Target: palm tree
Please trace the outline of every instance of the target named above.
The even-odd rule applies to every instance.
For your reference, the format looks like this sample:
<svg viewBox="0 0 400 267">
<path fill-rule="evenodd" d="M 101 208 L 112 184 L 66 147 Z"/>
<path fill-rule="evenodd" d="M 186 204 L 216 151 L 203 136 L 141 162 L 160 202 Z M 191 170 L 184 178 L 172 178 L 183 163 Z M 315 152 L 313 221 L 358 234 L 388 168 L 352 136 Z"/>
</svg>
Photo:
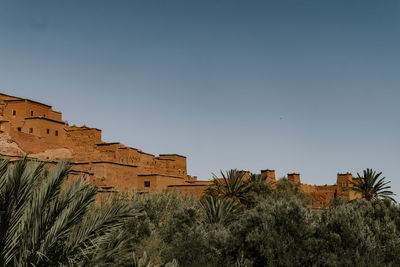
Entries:
<svg viewBox="0 0 400 267">
<path fill-rule="evenodd" d="M 31 162 L 26 158 L 12 163 L 7 160 L 0 160 L 0 266 L 73 266 L 90 265 L 90 260 L 95 257 L 99 259 L 99 249 L 108 245 L 113 234 L 121 228 L 126 219 L 130 217 L 131 210 L 121 203 L 104 202 L 99 208 L 95 203 L 97 188 L 81 178 L 65 183 L 66 179 L 71 172 L 71 166 L 66 162 L 61 162 L 51 171 L 46 170 L 45 163 Z"/>
<path fill-rule="evenodd" d="M 234 169 L 225 172 L 220 171 L 222 178 L 218 178 L 214 173 L 213 176 L 213 183 L 207 191 L 207 195 L 209 195 L 225 199 L 229 199 L 236 200 L 243 204 L 248 204 L 250 200 L 248 195 L 251 186 L 249 182 L 245 181 L 244 177 L 244 173 Z"/>
<path fill-rule="evenodd" d="M 392 191 L 386 189 L 390 189 L 391 187 L 387 185 L 390 181 L 385 182 L 385 177 L 380 178 L 382 172 L 377 173 L 371 169 L 367 169 L 363 171 L 363 177 L 358 172 L 357 175 L 358 176 L 354 181 L 350 181 L 350 187 L 345 188 L 346 191 L 353 191 L 361 194 L 361 197 L 367 200 L 382 198 L 388 198 L 395 202 L 395 200 L 391 197 L 395 195 Z"/>
<path fill-rule="evenodd" d="M 205 212 L 205 220 L 207 223 L 214 224 L 220 223 L 221 224 L 227 224 L 233 220 L 239 207 L 238 206 L 237 202 L 230 200 L 221 199 L 213 197 L 208 197 L 202 202 L 202 206 Z"/>
</svg>

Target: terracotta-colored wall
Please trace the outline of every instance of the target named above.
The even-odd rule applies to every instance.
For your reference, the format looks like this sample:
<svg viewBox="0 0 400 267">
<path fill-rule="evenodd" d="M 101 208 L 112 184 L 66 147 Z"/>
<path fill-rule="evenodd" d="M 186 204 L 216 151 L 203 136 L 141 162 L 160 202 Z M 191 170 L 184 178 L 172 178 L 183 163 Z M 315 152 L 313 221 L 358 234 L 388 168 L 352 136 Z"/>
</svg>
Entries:
<svg viewBox="0 0 400 267">
<path fill-rule="evenodd" d="M 288 180 L 292 181 L 294 183 L 299 183 L 301 182 L 300 178 L 300 174 L 296 173 L 289 173 L 287 176 Z"/>
<path fill-rule="evenodd" d="M 8 133 L 14 142 L 17 143 L 20 148 L 24 151 L 28 153 L 39 153 L 51 148 L 51 144 L 48 142 L 46 142 L 46 139 L 35 135 L 22 132 L 18 132 L 18 131 L 11 128 L 9 133 L 8 131 Z"/>
<path fill-rule="evenodd" d="M 174 154 L 160 154 L 159 157 L 161 159 L 167 159 L 172 160 L 174 161 L 173 166 L 173 168 L 169 168 L 169 171 L 171 174 L 183 177 L 186 175 L 187 175 L 187 166 L 186 157 L 180 155 Z"/>
<path fill-rule="evenodd" d="M 158 174 L 139 174 L 138 177 L 138 183 L 137 190 L 141 192 L 148 192 L 161 191 L 166 190 L 169 185 L 175 185 L 184 184 L 185 182 L 184 178 Z M 150 187 L 145 187 L 145 182 L 150 182 Z"/>
<path fill-rule="evenodd" d="M 167 188 L 168 192 L 171 192 L 178 191 L 184 194 L 191 194 L 198 198 L 200 198 L 204 195 L 205 191 L 210 185 L 210 184 L 188 184 L 184 185 L 169 185 Z"/>
<path fill-rule="evenodd" d="M 51 107 L 38 103 L 27 100 L 11 100 L 6 102 L 5 115 L 13 119 L 17 119 L 19 121 L 23 120 L 28 117 L 43 117 L 48 117 L 56 119 L 61 117 L 59 113 L 56 117 L 52 112 Z M 13 113 L 14 109 L 16 111 L 16 115 L 14 117 Z M 33 111 L 33 116 L 31 114 Z"/>
<path fill-rule="evenodd" d="M 26 102 L 17 101 L 13 102 L 7 102 L 4 111 L 4 119 L 9 120 L 11 123 L 13 128 L 15 128 L 22 127 L 24 123 L 24 119 L 26 118 Z M 14 115 L 13 113 L 15 110 L 16 114 Z"/>
<path fill-rule="evenodd" d="M 131 165 L 121 164 L 110 162 L 89 162 L 85 163 L 77 163 L 73 164 L 75 170 L 87 172 L 95 174 L 91 178 L 95 184 L 102 187 L 105 186 L 111 187 L 115 190 L 125 191 L 128 190 L 132 190 L 137 187 L 137 166 Z"/>
<path fill-rule="evenodd" d="M 197 181 L 197 177 L 192 177 L 187 174 L 187 164 L 186 157 L 175 154 L 161 154 L 157 157 L 135 148 L 131 148 L 119 143 L 104 143 L 101 138 L 101 130 L 87 127 L 68 126 L 62 119 L 62 114 L 53 110 L 50 106 L 33 101 L 0 94 L 0 130 L 8 134 L 11 138 L 23 151 L 31 153 L 51 153 L 51 150 L 64 149 L 70 157 L 76 174 L 85 174 L 89 176 L 91 181 L 106 191 L 115 190 L 137 190 L 141 192 L 149 192 L 166 190 L 171 191 L 179 191 L 201 196 L 212 181 Z M 299 185 L 302 190 L 310 197 L 314 208 L 321 208 L 330 204 L 330 200 L 336 195 L 351 199 L 359 196 L 343 189 L 350 185 L 349 180 L 354 179 L 350 173 L 338 174 L 336 185 L 316 186 L 301 184 L 300 174 L 293 173 L 288 175 L 289 180 Z M 260 173 L 267 177 L 266 181 L 276 183 L 275 170 L 264 170 Z M 250 173 L 246 171 L 242 171 L 246 179 L 249 177 Z M 150 183 L 149 187 L 144 186 L 145 181 Z M 33 133 L 29 133 L 29 128 L 33 128 Z M 54 134 L 58 130 L 58 137 Z M 16 115 L 11 114 L 16 110 Z M 46 129 L 50 130 L 49 135 Z"/>
<path fill-rule="evenodd" d="M 272 182 L 276 181 L 275 170 L 271 170 L 267 169 L 265 170 L 261 170 L 261 175 L 265 176 L 266 177 L 266 181 L 268 182 Z"/>
<path fill-rule="evenodd" d="M 64 143 L 65 135 L 64 124 L 56 121 L 51 120 L 44 118 L 39 118 L 35 117 L 31 118 L 25 120 L 25 124 L 21 129 L 22 132 L 35 135 L 46 138 L 47 142 L 57 143 L 61 145 Z M 30 133 L 30 129 L 32 129 L 32 133 Z"/>
</svg>

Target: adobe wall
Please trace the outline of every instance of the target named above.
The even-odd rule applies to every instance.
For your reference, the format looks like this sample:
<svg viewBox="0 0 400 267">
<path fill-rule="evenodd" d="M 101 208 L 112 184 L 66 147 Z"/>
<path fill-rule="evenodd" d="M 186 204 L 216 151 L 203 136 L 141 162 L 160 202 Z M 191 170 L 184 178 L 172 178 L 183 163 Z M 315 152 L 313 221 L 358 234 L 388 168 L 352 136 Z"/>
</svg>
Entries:
<svg viewBox="0 0 400 267">
<path fill-rule="evenodd" d="M 87 175 L 91 181 L 100 187 L 104 192 L 132 190 L 136 190 L 140 192 L 166 191 L 179 191 L 200 197 L 213 181 L 197 181 L 197 177 L 192 177 L 187 174 L 187 157 L 176 154 L 160 154 L 158 157 L 135 148 L 128 147 L 119 143 L 106 143 L 102 141 L 101 130 L 95 128 L 70 126 L 62 120 L 62 113 L 52 110 L 51 106 L 27 99 L 10 96 L 0 93 L 0 128 L 3 136 L 8 136 L 17 147 L 6 151 L 16 151 L 20 154 L 14 156 L 19 157 L 22 151 L 35 154 L 38 158 L 53 160 L 67 156 L 72 162 L 75 175 Z M 329 205 L 331 199 L 335 196 L 341 196 L 351 200 L 358 197 L 354 192 L 343 190 L 350 185 L 349 180 L 354 179 L 350 173 L 338 174 L 336 184 L 322 186 L 301 184 L 300 173 L 291 173 L 286 177 L 295 184 L 299 184 L 304 193 L 310 197 L 314 208 L 319 208 Z M 276 183 L 275 170 L 261 170 L 261 175 L 266 176 L 266 181 Z M 248 171 L 242 171 L 246 180 L 251 175 Z"/>
<path fill-rule="evenodd" d="M 138 180 L 137 191 L 142 192 L 147 192 L 162 191 L 166 190 L 169 185 L 175 185 L 184 184 L 185 182 L 184 178 L 180 177 L 166 175 L 160 174 L 139 174 L 137 180 Z M 148 183 L 146 187 L 146 182 Z"/>
<path fill-rule="evenodd" d="M 261 175 L 266 177 L 266 182 L 274 182 L 276 181 L 275 170 L 265 169 L 267 170 L 261 170 Z"/>
<path fill-rule="evenodd" d="M 35 135 L 46 138 L 47 142 L 54 143 L 61 145 L 64 143 L 65 137 L 65 125 L 64 123 L 40 117 L 33 117 L 25 119 L 25 123 L 23 127 L 21 127 L 21 131 L 25 133 L 29 133 Z"/>
<path fill-rule="evenodd" d="M 119 143 L 104 143 L 101 138 L 101 130 L 84 126 L 80 127 L 67 125 L 62 119 L 62 114 L 52 110 L 51 106 L 31 100 L 0 94 L 0 130 L 8 134 L 13 141 L 24 151 L 33 154 L 42 159 L 51 159 L 65 156 L 71 160 L 76 172 L 90 174 L 91 181 L 101 187 L 122 190 L 134 189 L 147 190 L 143 188 L 144 178 L 153 180 L 152 189 L 157 190 L 165 190 L 168 185 L 183 184 L 187 180 L 196 178 L 187 176 L 186 157 L 174 154 L 163 154 L 158 157 L 135 148 L 131 148 Z M 138 174 L 144 175 L 139 178 Z"/>
<path fill-rule="evenodd" d="M 48 142 L 47 142 L 45 138 L 35 135 L 17 131 L 12 128 L 10 128 L 8 133 L 12 139 L 21 149 L 27 153 L 39 153 L 51 148 L 55 148 L 55 146 L 53 146 Z"/>
<path fill-rule="evenodd" d="M 170 185 L 167 187 L 167 191 L 170 192 L 178 191 L 184 194 L 191 194 L 197 198 L 201 198 L 204 194 L 207 189 L 211 184 L 206 183 L 204 184 L 192 184 L 174 185 Z"/>
<path fill-rule="evenodd" d="M 120 164 L 111 162 L 106 162 L 100 161 L 98 162 L 76 163 L 73 164 L 75 170 L 83 172 L 93 173 L 92 182 L 101 187 L 111 187 L 115 190 L 122 191 L 132 190 L 132 189 L 137 187 L 137 166 L 133 165 Z"/>
<path fill-rule="evenodd" d="M 31 117 L 44 117 L 55 120 L 61 121 L 61 113 L 53 111 L 52 110 L 51 106 L 46 105 L 41 103 L 28 100 L 5 100 L 6 106 L 4 112 L 4 116 L 14 118 L 20 121 L 26 118 Z M 14 116 L 13 114 L 15 110 L 16 114 Z"/>
<path fill-rule="evenodd" d="M 6 105 L 4 111 L 3 116 L 5 120 L 9 120 L 13 127 L 14 128 L 23 127 L 25 118 L 27 117 L 26 114 L 27 113 L 26 108 L 26 102 L 22 101 L 16 101 L 14 102 L 6 102 Z"/>
<path fill-rule="evenodd" d="M 7 100 L 18 100 L 22 98 L 19 97 L 13 96 L 0 93 L 0 102 L 3 102 Z"/>
<path fill-rule="evenodd" d="M 172 167 L 168 167 L 166 171 L 170 174 L 173 175 L 175 175 L 183 177 L 187 175 L 186 171 L 187 169 L 187 164 L 186 157 L 184 156 L 179 155 L 175 154 L 160 154 L 158 158 L 161 160 L 173 160 Z"/>
</svg>

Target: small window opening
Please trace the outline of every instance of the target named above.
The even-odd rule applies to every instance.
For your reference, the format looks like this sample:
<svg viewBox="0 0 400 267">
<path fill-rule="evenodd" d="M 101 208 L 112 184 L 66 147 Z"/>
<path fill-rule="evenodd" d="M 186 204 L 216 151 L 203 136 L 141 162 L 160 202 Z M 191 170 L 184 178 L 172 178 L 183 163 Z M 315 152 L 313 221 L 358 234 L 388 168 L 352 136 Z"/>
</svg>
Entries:
<svg viewBox="0 0 400 267">
<path fill-rule="evenodd" d="M 47 129 L 47 134 L 50 134 L 50 129 Z"/>
<path fill-rule="evenodd" d="M 58 131 L 56 129 L 55 134 L 55 136 L 58 136 Z"/>
<path fill-rule="evenodd" d="M 144 187 L 150 187 L 150 181 L 144 181 Z"/>
<path fill-rule="evenodd" d="M 33 133 L 33 128 L 29 128 L 29 133 Z"/>
<path fill-rule="evenodd" d="M 15 116 L 16 114 L 16 110 L 13 110 L 12 115 Z"/>
<path fill-rule="evenodd" d="M 44 114 L 43 117 L 46 118 L 46 114 Z"/>
<path fill-rule="evenodd" d="M 34 111 L 31 111 L 31 117 L 35 116 L 34 115 Z"/>
<path fill-rule="evenodd" d="M 21 131 L 21 127 L 18 127 L 17 129 L 20 133 Z"/>
</svg>

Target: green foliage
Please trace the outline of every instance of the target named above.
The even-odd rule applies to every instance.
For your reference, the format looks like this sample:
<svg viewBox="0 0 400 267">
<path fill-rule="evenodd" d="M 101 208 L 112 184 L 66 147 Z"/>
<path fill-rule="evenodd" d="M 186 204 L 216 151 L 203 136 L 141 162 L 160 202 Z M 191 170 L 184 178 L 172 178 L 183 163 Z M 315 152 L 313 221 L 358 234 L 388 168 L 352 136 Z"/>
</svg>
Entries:
<svg viewBox="0 0 400 267">
<path fill-rule="evenodd" d="M 231 169 L 225 173 L 221 171 L 222 178 L 218 178 L 214 173 L 213 178 L 213 186 L 209 187 L 208 192 L 207 190 L 207 195 L 225 199 L 235 200 L 242 204 L 247 205 L 252 201 L 249 199 L 250 185 L 244 178 L 244 173 L 239 171 L 235 169 Z"/>
<path fill-rule="evenodd" d="M 146 251 L 154 263 L 170 262 L 176 259 L 180 266 L 218 266 L 222 258 L 222 251 L 225 246 L 224 242 L 228 239 L 229 231 L 219 223 L 217 224 L 207 222 L 206 212 L 201 202 L 191 197 L 185 196 L 179 193 L 156 193 L 142 197 L 135 195 L 131 198 L 132 205 L 143 212 L 136 218 L 129 221 L 126 226 L 126 236 L 131 236 L 130 245 L 135 252 L 141 254 Z"/>
<path fill-rule="evenodd" d="M 122 227 L 125 221 L 130 215 L 129 210 L 122 205 L 112 205 L 108 203 L 95 210 L 94 203 L 97 189 L 82 179 L 77 179 L 66 184 L 63 190 L 61 187 L 71 170 L 69 164 L 65 162 L 60 163 L 50 172 L 44 169 L 44 163 L 30 162 L 25 158 L 12 164 L 5 160 L 0 163 L 0 232 L 0 266 L 79 266 L 89 263 L 96 258 L 100 247 L 107 245 L 110 237 L 116 231 Z"/>
<path fill-rule="evenodd" d="M 351 190 L 361 194 L 362 198 L 369 200 L 380 198 L 388 198 L 395 202 L 395 200 L 391 197 L 395 195 L 391 190 L 387 190 L 391 188 L 388 185 L 391 181 L 385 182 L 385 177 L 380 178 L 382 172 L 377 173 L 371 169 L 367 169 L 363 171 L 363 177 L 357 172 L 357 177 L 355 182 L 350 180 L 351 187 L 346 188 L 346 190 Z"/>
<path fill-rule="evenodd" d="M 349 203 L 335 206 L 327 210 L 321 211 L 315 236 L 318 246 L 313 262 L 317 263 L 322 266 L 399 266 L 400 262 L 398 256 L 400 252 L 400 226 L 399 222 L 400 216 L 400 207 L 388 201 L 374 200 L 373 201 L 359 200 Z"/>
<path fill-rule="evenodd" d="M 275 199 L 285 199 L 292 196 L 295 196 L 300 199 L 305 203 L 303 204 L 310 204 L 310 200 L 304 193 L 301 189 L 300 185 L 299 183 L 295 183 L 291 181 L 287 178 L 286 177 L 282 177 L 275 183 L 276 187 L 272 194 Z"/>
<path fill-rule="evenodd" d="M 249 191 L 249 199 L 252 204 L 253 205 L 274 194 L 274 189 L 271 187 L 275 184 L 274 183 L 266 181 L 266 176 L 265 176 L 258 174 L 250 174 L 250 178 L 248 182 L 250 186 Z"/>
<path fill-rule="evenodd" d="M 310 245 L 315 227 L 314 213 L 296 197 L 292 197 L 288 199 L 276 200 L 272 198 L 265 200 L 252 209 L 246 211 L 241 218 L 232 227 L 232 239 L 231 243 L 236 245 L 232 247 L 231 255 L 233 259 L 239 258 L 241 253 L 248 261 L 252 263 L 251 266 L 308 266 L 310 263 L 308 255 L 312 247 Z"/>
<path fill-rule="evenodd" d="M 124 266 L 128 267 L 227 266 L 248 267 L 257 266 L 400 266 L 400 206 L 388 199 L 379 200 L 379 193 L 368 201 L 363 199 L 347 202 L 337 197 L 329 209 L 321 210 L 311 210 L 306 197 L 299 186 L 286 179 L 280 179 L 274 186 L 266 182 L 264 176 L 252 174 L 246 181 L 237 170 L 226 172 L 201 201 L 183 194 L 162 192 L 147 195 L 131 194 L 116 194 L 100 202 L 95 203 L 97 189 L 82 179 L 64 183 L 70 171 L 69 165 L 65 162 L 48 172 L 41 163 L 30 163 L 25 159 L 11 165 L 6 161 L 0 162 L 0 266 Z M 375 178 L 380 176 L 372 173 Z"/>
<path fill-rule="evenodd" d="M 213 197 L 208 197 L 203 200 L 202 204 L 205 214 L 205 222 L 211 224 L 219 223 L 225 225 L 229 223 L 234 219 L 238 212 L 239 208 L 237 202 L 231 200 L 221 199 Z"/>
</svg>

